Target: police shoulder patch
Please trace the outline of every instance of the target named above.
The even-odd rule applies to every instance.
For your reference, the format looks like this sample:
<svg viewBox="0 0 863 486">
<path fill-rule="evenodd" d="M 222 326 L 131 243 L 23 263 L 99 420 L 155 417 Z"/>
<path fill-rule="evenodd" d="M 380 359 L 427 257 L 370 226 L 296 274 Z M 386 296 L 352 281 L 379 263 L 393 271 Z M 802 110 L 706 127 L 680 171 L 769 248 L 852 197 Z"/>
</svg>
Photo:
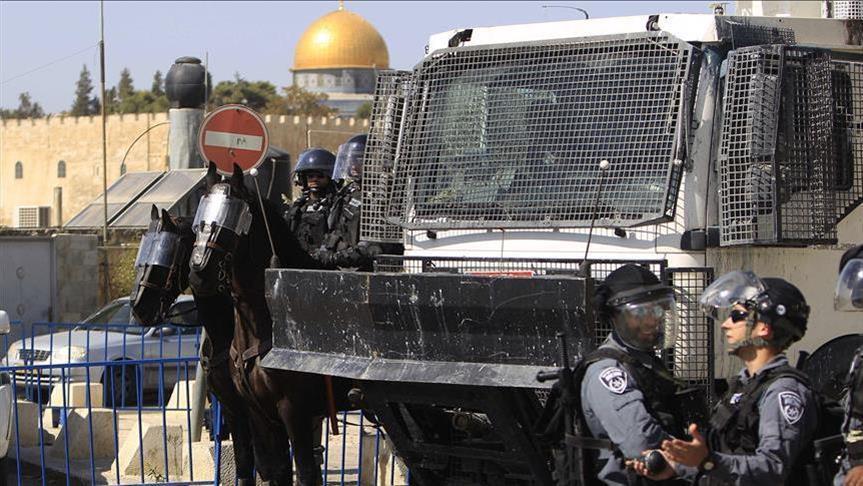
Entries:
<svg viewBox="0 0 863 486">
<path fill-rule="evenodd" d="M 801 419 L 805 408 L 802 399 L 798 393 L 791 391 L 785 391 L 778 394 L 780 411 L 788 423 L 793 425 Z"/>
<path fill-rule="evenodd" d="M 613 393 L 617 394 L 621 394 L 625 391 L 627 384 L 627 375 L 623 370 L 617 367 L 610 367 L 605 369 L 600 373 L 599 378 L 603 386 Z"/>
</svg>

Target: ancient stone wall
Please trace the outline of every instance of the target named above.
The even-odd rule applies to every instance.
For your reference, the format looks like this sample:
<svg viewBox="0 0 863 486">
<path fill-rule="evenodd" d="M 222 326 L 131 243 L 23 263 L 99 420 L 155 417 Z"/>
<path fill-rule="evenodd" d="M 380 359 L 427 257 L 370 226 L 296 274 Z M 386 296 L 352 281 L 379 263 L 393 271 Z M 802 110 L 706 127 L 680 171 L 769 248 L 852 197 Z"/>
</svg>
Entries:
<svg viewBox="0 0 863 486">
<path fill-rule="evenodd" d="M 53 206 L 54 187 L 62 187 L 62 218 L 65 223 L 102 192 L 102 156 L 101 121 L 99 117 L 74 117 L 52 116 L 47 118 L 0 121 L 0 226 L 16 226 L 17 208 L 21 206 Z M 110 115 L 107 120 L 107 172 L 109 185 L 121 176 L 121 160 L 136 138 L 152 126 L 160 124 L 141 137 L 132 147 L 125 161 L 126 171 L 167 170 L 168 130 L 167 113 Z M 332 118 L 268 115 L 264 117 L 270 134 L 270 143 L 289 152 L 293 163 L 296 157 L 309 143 L 335 151 L 339 145 L 352 135 L 367 130 L 368 120 Z M 61 160 L 65 162 L 65 178 L 58 175 L 58 165 Z M 23 171 L 22 178 L 16 178 L 15 167 L 20 161 Z M 56 214 L 51 214 L 50 221 L 56 221 Z"/>
</svg>

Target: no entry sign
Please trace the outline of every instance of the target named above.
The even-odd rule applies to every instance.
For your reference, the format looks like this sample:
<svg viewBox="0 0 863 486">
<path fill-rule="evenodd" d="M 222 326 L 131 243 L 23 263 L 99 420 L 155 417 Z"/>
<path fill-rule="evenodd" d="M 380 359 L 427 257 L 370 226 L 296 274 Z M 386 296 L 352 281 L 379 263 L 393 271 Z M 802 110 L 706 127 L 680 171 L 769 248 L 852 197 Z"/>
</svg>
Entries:
<svg viewBox="0 0 863 486">
<path fill-rule="evenodd" d="M 260 164 L 264 159 L 268 149 L 269 141 L 267 129 L 260 115 L 243 105 L 232 104 L 219 107 L 204 118 L 198 136 L 198 150 L 205 161 L 211 161 L 215 163 L 219 172 L 225 175 L 233 174 L 233 165 L 237 164 L 246 172 Z"/>
</svg>

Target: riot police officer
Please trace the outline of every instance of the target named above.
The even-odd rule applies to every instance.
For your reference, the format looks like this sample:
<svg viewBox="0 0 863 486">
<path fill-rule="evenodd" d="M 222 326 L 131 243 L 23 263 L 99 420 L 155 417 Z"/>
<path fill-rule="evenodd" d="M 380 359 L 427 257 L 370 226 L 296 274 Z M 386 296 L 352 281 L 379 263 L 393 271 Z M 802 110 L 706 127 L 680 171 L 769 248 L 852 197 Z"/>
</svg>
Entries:
<svg viewBox="0 0 863 486">
<path fill-rule="evenodd" d="M 295 170 L 295 182 L 302 187 L 302 195 L 293 202 L 286 212 L 285 217 L 302 248 L 310 254 L 320 247 L 328 230 L 327 222 L 330 210 L 336 191 L 335 186 L 332 182 L 331 177 L 335 163 L 335 156 L 330 152 L 321 148 L 311 148 L 301 153 L 298 158 Z"/>
<path fill-rule="evenodd" d="M 855 354 L 848 377 L 849 390 L 845 403 L 845 412 L 842 428 L 846 451 L 842 461 L 841 468 L 834 480 L 834 486 L 863 486 L 863 348 L 859 348 Z M 863 312 L 863 244 L 846 251 L 840 260 L 839 275 L 835 292 L 835 308 L 840 311 Z"/>
<path fill-rule="evenodd" d="M 613 331 L 599 348 L 585 358 L 587 365 L 580 388 L 582 416 L 592 438 L 612 443 L 612 447 L 592 452 L 585 450 L 585 463 L 594 465 L 592 476 L 607 484 L 636 484 L 646 481 L 627 468 L 626 459 L 641 457 L 642 451 L 658 448 L 663 441 L 683 431 L 676 394 L 678 387 L 670 372 L 656 354 L 658 350 L 673 343 L 677 324 L 677 314 L 673 288 L 663 284 L 648 268 L 630 264 L 611 272 L 597 290 L 594 303 L 601 321 L 612 324 Z M 654 479 L 666 479 L 677 474 L 666 463 Z"/>
<path fill-rule="evenodd" d="M 340 146 L 331 178 L 342 186 L 334 198 L 327 222 L 329 231 L 324 238 L 322 246 L 313 252 L 312 256 L 326 268 L 339 267 L 353 267 L 362 270 L 371 270 L 372 257 L 381 251 L 379 246 L 359 241 L 359 226 L 360 222 L 362 166 L 367 138 L 367 134 L 358 134 Z"/>
<path fill-rule="evenodd" d="M 662 450 L 667 459 L 676 463 L 699 468 L 700 484 L 734 484 L 739 485 L 766 484 L 807 484 L 807 477 L 804 471 L 818 419 L 817 405 L 806 375 L 790 366 L 783 351 L 805 334 L 810 308 L 798 288 L 780 278 L 760 278 L 748 271 L 735 271 L 721 277 L 702 293 L 701 305 L 720 325 L 725 334 L 728 352 L 742 359 L 745 365 L 725 396 L 716 406 L 710 421 L 711 428 L 705 438 L 694 424 L 689 426 L 692 441 L 674 439 L 662 442 Z"/>
</svg>

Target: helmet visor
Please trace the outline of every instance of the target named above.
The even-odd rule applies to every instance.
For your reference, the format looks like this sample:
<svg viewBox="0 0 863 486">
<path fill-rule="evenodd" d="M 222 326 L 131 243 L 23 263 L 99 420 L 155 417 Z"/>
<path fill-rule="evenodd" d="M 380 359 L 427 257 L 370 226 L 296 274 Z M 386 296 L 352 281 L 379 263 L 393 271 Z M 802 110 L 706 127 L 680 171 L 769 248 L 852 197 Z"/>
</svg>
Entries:
<svg viewBox="0 0 863 486">
<path fill-rule="evenodd" d="M 863 312 L 863 258 L 855 258 L 847 262 L 838 278 L 834 296 L 834 306 L 837 311 L 852 311 Z"/>
<path fill-rule="evenodd" d="M 714 319 L 720 319 L 720 312 L 728 311 L 736 304 L 743 304 L 753 299 L 765 291 L 764 283 L 753 273 L 748 271 L 734 271 L 724 275 L 711 284 L 703 291 L 699 304 L 704 312 Z"/>
<path fill-rule="evenodd" d="M 142 267 L 148 265 L 156 265 L 166 267 L 171 267 L 178 247 L 179 235 L 168 231 L 163 231 L 159 232 L 149 232 L 144 235 L 136 258 L 135 267 Z"/>
<path fill-rule="evenodd" d="M 214 223 L 221 227 L 232 231 L 239 236 L 248 233 L 251 223 L 251 214 L 247 203 L 242 200 L 228 195 L 228 186 L 224 184 L 215 185 L 210 193 L 202 197 L 193 222 L 193 228 L 197 231 L 203 225 Z"/>
<path fill-rule="evenodd" d="M 655 299 L 626 303 L 615 308 L 613 321 L 617 335 L 629 346 L 646 352 L 660 348 L 672 348 L 675 343 L 678 324 L 678 317 L 677 306 L 673 295 L 666 295 Z"/>
<path fill-rule="evenodd" d="M 362 173 L 362 164 L 364 152 L 364 146 L 357 144 L 342 144 L 339 149 L 332 175 L 333 180 L 343 180 L 347 179 L 356 180 L 360 180 Z"/>
</svg>

